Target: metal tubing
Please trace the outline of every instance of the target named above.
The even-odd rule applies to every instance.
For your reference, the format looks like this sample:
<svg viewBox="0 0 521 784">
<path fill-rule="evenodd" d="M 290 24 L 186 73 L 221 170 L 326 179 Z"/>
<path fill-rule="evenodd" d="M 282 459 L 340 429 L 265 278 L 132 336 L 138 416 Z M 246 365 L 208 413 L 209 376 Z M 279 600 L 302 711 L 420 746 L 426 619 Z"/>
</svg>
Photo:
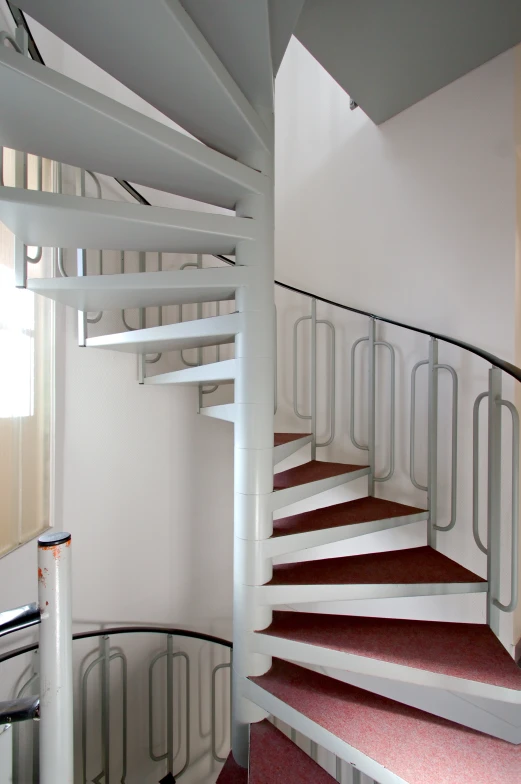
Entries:
<svg viewBox="0 0 521 784">
<path fill-rule="evenodd" d="M 0 637 L 11 633 L 17 631 L 39 624 L 41 619 L 39 607 L 36 602 L 12 610 L 8 610 L 0 613 Z"/>
<path fill-rule="evenodd" d="M 438 368 L 438 341 L 431 337 L 429 347 L 429 376 L 428 399 L 428 476 L 427 505 L 429 513 L 428 536 L 428 543 L 431 547 L 436 548 L 437 493 L 438 445 Z"/>
<path fill-rule="evenodd" d="M 489 395 L 489 391 L 479 394 L 474 402 L 473 411 L 473 533 L 474 539 L 478 547 L 485 555 L 488 554 L 488 547 L 483 544 L 479 532 L 479 437 L 479 411 L 480 403 Z"/>
<path fill-rule="evenodd" d="M 488 589 L 487 622 L 495 634 L 499 636 L 500 616 L 500 610 L 493 601 L 500 595 L 501 567 L 501 459 L 502 455 L 501 442 L 502 438 L 501 429 L 501 408 L 498 404 L 501 400 L 502 382 L 501 371 L 497 368 L 489 368 L 488 420 L 488 479 L 487 532 L 488 550 L 487 569 Z"/>
<path fill-rule="evenodd" d="M 355 447 L 361 450 L 367 451 L 369 447 L 358 442 L 355 435 L 355 380 L 356 372 L 355 374 L 356 364 L 355 365 L 356 350 L 357 346 L 363 342 L 368 341 L 369 337 L 362 337 L 354 342 L 351 349 L 351 382 L 350 395 L 351 399 L 350 404 L 350 439 Z"/>
<path fill-rule="evenodd" d="M 87 312 L 78 311 L 78 344 L 81 348 L 86 346 L 87 332 L 88 328 L 87 323 Z M 87 253 L 86 249 L 77 249 L 77 272 L 78 276 L 82 276 L 86 275 Z"/>
<path fill-rule="evenodd" d="M 174 652 L 173 639 L 173 635 L 167 635 L 166 675 L 167 703 L 166 702 L 167 714 L 166 730 L 167 734 L 167 772 L 173 774 L 174 754 L 174 738 L 173 733 L 174 729 L 173 712 L 174 707 L 173 702 L 173 656 Z"/>
<path fill-rule="evenodd" d="M 152 660 L 149 666 L 149 748 L 149 756 L 154 761 L 160 761 L 166 759 L 168 755 L 168 751 L 161 755 L 155 755 L 153 751 L 153 738 L 154 732 L 153 717 L 154 713 L 153 706 L 154 708 L 153 695 L 153 670 L 156 663 L 162 658 L 167 657 L 167 651 L 164 651 L 157 654 Z M 167 702 L 170 698 L 167 693 Z"/>
<path fill-rule="evenodd" d="M 455 369 L 446 364 L 438 364 L 436 370 L 444 369 L 450 373 L 452 380 L 453 389 L 452 400 L 452 420 L 451 457 L 451 515 L 449 523 L 444 527 L 434 523 L 434 528 L 438 531 L 446 532 L 452 530 L 456 524 L 457 514 L 457 465 L 458 443 L 458 379 Z"/>
<path fill-rule="evenodd" d="M 311 460 L 316 460 L 317 438 L 317 313 L 316 315 L 317 307 L 316 299 L 312 297 L 311 302 L 311 356 L 310 379 L 311 421 L 311 432 L 312 436 L 311 449 Z"/>
<path fill-rule="evenodd" d="M 330 445 L 333 441 L 335 437 L 336 427 L 336 333 L 334 325 L 328 320 L 316 320 L 316 324 L 323 324 L 327 326 L 331 333 L 330 372 L 330 433 L 329 438 L 325 441 L 320 443 L 316 442 L 316 447 L 325 447 Z"/>
<path fill-rule="evenodd" d="M 516 609 L 518 602 L 518 579 L 519 557 L 519 450 L 520 433 L 519 415 L 516 407 L 509 400 L 500 400 L 497 405 L 506 407 L 510 411 L 512 419 L 512 494 L 511 501 L 512 507 L 511 516 L 512 520 L 511 537 L 511 575 L 510 600 L 507 605 L 501 603 L 497 596 L 493 598 L 494 606 L 504 612 L 511 613 Z"/>
<path fill-rule="evenodd" d="M 127 714 L 128 700 L 128 674 L 127 661 L 124 654 L 119 652 L 110 655 L 110 662 L 117 659 L 121 660 L 122 670 L 122 775 L 120 780 L 120 784 L 125 784 L 127 769 L 127 756 L 128 718 Z"/>
<path fill-rule="evenodd" d="M 219 763 L 222 763 L 226 761 L 226 757 L 220 757 L 217 752 L 216 743 L 216 675 L 219 670 L 227 669 L 231 669 L 231 662 L 215 666 L 212 672 L 211 695 L 211 744 L 212 756 L 215 761 Z"/>
<path fill-rule="evenodd" d="M 385 482 L 392 478 L 395 471 L 395 354 L 394 347 L 386 341 L 376 341 L 375 346 L 382 346 L 388 349 L 390 356 L 390 360 L 391 364 L 390 369 L 390 433 L 389 431 L 390 447 L 389 470 L 384 476 L 380 477 L 374 476 L 374 482 Z"/>
<path fill-rule="evenodd" d="M 341 783 L 342 779 L 342 762 L 341 758 L 337 756 L 336 758 L 335 773 L 336 781 L 340 783 Z"/>
<path fill-rule="evenodd" d="M 81 683 L 81 695 L 82 717 L 81 729 L 82 737 L 82 777 L 83 784 L 87 784 L 87 728 L 88 706 L 88 678 L 91 672 L 96 666 L 102 662 L 104 656 L 100 655 L 94 659 L 86 669 L 83 675 Z M 102 771 L 97 778 L 103 774 Z"/>
<path fill-rule="evenodd" d="M 110 638 L 105 634 L 100 641 L 102 663 L 101 672 L 101 710 L 102 752 L 104 779 L 104 784 L 110 784 L 110 753 L 111 749 L 110 736 Z"/>
<path fill-rule="evenodd" d="M 14 241 L 14 262 L 15 284 L 16 288 L 26 288 L 27 284 L 27 247 L 15 234 Z M 15 187 L 25 189 L 27 188 L 27 154 L 19 151 L 15 151 L 14 156 L 15 175 L 14 177 Z M 27 35 L 23 28 L 17 28 L 16 33 L 16 39 L 18 43 L 22 54 L 27 54 Z"/>
<path fill-rule="evenodd" d="M 311 316 L 302 316 L 295 322 L 293 332 L 293 409 L 296 416 L 301 419 L 306 420 L 311 420 L 313 416 L 302 414 L 298 409 L 298 327 L 300 323 L 307 320 L 311 320 Z"/>
<path fill-rule="evenodd" d="M 41 535 L 38 540 L 38 599 L 41 613 L 40 644 L 40 784 L 73 784 L 74 777 L 73 720 L 72 612 L 71 547 L 71 534 L 51 532 Z"/>
<path fill-rule="evenodd" d="M 428 487 L 419 483 L 416 478 L 415 473 L 415 425 L 416 403 L 416 377 L 417 371 L 421 366 L 429 364 L 428 359 L 415 363 L 411 373 L 411 392 L 410 415 L 410 478 L 413 485 L 418 489 L 424 491 L 428 491 Z"/>
<path fill-rule="evenodd" d="M 368 496 L 374 496 L 375 485 L 376 439 L 376 360 L 375 352 L 376 332 L 376 321 L 372 317 L 369 322 L 368 361 L 368 460 L 370 471 L 368 478 Z"/>
</svg>

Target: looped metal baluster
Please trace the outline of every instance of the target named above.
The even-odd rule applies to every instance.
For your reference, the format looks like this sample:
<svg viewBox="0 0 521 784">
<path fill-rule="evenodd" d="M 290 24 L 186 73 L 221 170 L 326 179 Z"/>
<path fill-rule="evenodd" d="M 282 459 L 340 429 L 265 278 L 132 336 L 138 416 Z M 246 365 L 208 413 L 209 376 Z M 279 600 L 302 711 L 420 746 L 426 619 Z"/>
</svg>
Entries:
<svg viewBox="0 0 521 784">
<path fill-rule="evenodd" d="M 384 476 L 380 477 L 374 476 L 374 482 L 385 482 L 393 477 L 395 470 L 395 374 L 395 351 L 393 346 L 386 341 L 376 341 L 374 346 L 382 346 L 388 349 L 391 363 L 390 370 L 390 426 L 390 430 L 389 434 L 390 440 L 390 456 L 389 471 Z"/>
<path fill-rule="evenodd" d="M 325 324 L 329 329 L 331 334 L 330 367 L 330 437 L 324 442 L 316 443 L 316 447 L 325 447 L 330 445 L 334 440 L 336 428 L 336 333 L 334 325 L 328 320 L 321 319 L 316 321 L 317 324 Z"/>
<path fill-rule="evenodd" d="M 430 364 L 428 360 L 424 360 L 416 363 L 413 368 L 411 374 L 411 392 L 410 415 L 410 478 L 413 485 L 418 489 L 424 491 L 428 491 L 428 487 L 419 483 L 416 478 L 415 473 L 415 441 L 416 397 L 416 375 L 418 370 L 421 366 Z"/>
<path fill-rule="evenodd" d="M 368 451 L 370 446 L 364 445 L 358 442 L 355 435 L 355 361 L 356 349 L 361 342 L 369 341 L 369 337 L 367 336 L 357 339 L 353 344 L 351 350 L 351 385 L 350 392 L 351 396 L 350 419 L 350 439 L 355 447 L 361 450 Z"/>
<path fill-rule="evenodd" d="M 312 415 L 306 415 L 301 413 L 298 409 L 298 327 L 301 322 L 311 320 L 312 316 L 302 316 L 295 322 L 293 330 L 293 409 L 296 416 L 301 419 L 306 420 L 312 420 Z"/>
<path fill-rule="evenodd" d="M 493 605 L 504 612 L 512 613 L 516 608 L 518 603 L 519 528 L 519 450 L 520 434 L 519 415 L 517 409 L 510 401 L 501 399 L 497 401 L 497 405 L 505 407 L 511 412 L 512 421 L 512 501 L 511 560 L 511 572 L 510 601 L 506 606 L 497 598 L 493 598 Z"/>
<path fill-rule="evenodd" d="M 211 743 L 212 755 L 215 761 L 222 763 L 226 761 L 226 757 L 220 757 L 217 752 L 216 745 L 216 675 L 218 671 L 226 669 L 231 669 L 231 662 L 218 665 L 213 669 L 212 674 L 211 708 Z"/>
<path fill-rule="evenodd" d="M 477 546 L 485 555 L 488 554 L 488 547 L 483 544 L 480 537 L 479 528 L 479 408 L 482 401 L 489 396 L 489 391 L 479 394 L 474 402 L 473 411 L 473 535 Z"/>
<path fill-rule="evenodd" d="M 451 515 L 450 522 L 445 527 L 434 523 L 433 527 L 437 530 L 446 532 L 452 530 L 456 524 L 457 514 L 457 463 L 458 441 L 458 379 L 455 369 L 446 364 L 436 364 L 434 369 L 438 370 L 442 369 L 448 371 L 451 375 L 453 385 L 452 404 L 452 416 L 451 465 Z"/>
</svg>

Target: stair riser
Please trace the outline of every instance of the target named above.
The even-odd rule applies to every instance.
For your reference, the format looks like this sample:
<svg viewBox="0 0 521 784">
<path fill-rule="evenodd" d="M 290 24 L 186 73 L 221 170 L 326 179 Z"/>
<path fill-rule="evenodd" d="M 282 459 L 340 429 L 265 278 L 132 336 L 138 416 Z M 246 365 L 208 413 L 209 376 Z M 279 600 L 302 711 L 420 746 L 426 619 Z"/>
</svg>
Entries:
<svg viewBox="0 0 521 784">
<path fill-rule="evenodd" d="M 386 769 L 364 754 L 350 746 L 291 707 L 247 679 L 242 679 L 241 684 L 241 691 L 244 696 L 269 714 L 286 723 L 309 739 L 355 767 L 380 784 L 409 784 L 405 780 Z"/>
<path fill-rule="evenodd" d="M 201 409 L 199 413 L 204 416 L 234 423 L 236 417 L 235 404 L 222 404 L 224 405 L 210 406 Z"/>
<path fill-rule="evenodd" d="M 396 701 L 446 719 L 517 745 L 521 743 L 521 705 L 503 705 L 495 700 L 489 700 L 473 696 L 425 686 L 400 682 L 332 669 L 325 666 L 309 666 L 312 670 L 323 673 L 334 679 L 389 698 Z"/>
<path fill-rule="evenodd" d="M 274 447 L 273 454 L 273 466 L 278 464 L 308 444 L 312 442 L 312 436 L 310 435 L 294 441 Z"/>
<path fill-rule="evenodd" d="M 354 601 L 374 599 L 388 599 L 406 597 L 437 596 L 477 593 L 483 593 L 487 591 L 487 583 L 436 583 L 432 584 L 402 584 L 338 585 L 267 585 L 255 587 L 256 599 L 259 603 L 272 606 L 292 605 L 296 604 L 344 601 Z"/>
<path fill-rule="evenodd" d="M 187 385 L 228 384 L 233 383 L 236 371 L 235 360 L 226 360 L 221 362 L 195 367 L 149 377 L 145 381 L 145 385 Z"/>
<path fill-rule="evenodd" d="M 353 471 L 348 473 L 280 490 L 273 493 L 272 498 L 272 512 L 311 497 L 331 489 L 356 480 L 369 474 L 369 468 L 364 467 L 357 471 Z"/>
<path fill-rule="evenodd" d="M 384 531 L 427 520 L 428 512 L 420 514 L 351 525 L 308 532 L 294 535 L 280 536 L 264 541 L 264 557 L 276 557 L 308 549 Z"/>
<path fill-rule="evenodd" d="M 521 726 L 521 692 L 511 689 L 427 671 L 372 658 L 354 655 L 340 651 L 277 637 L 266 634 L 254 633 L 249 635 L 251 650 L 258 653 L 313 667 L 324 668 L 351 673 L 370 678 L 380 679 L 413 685 L 427 690 L 441 690 L 460 695 L 464 698 L 473 697 L 493 701 L 500 717 L 501 711 L 506 712 L 504 703 L 511 706 L 518 712 Z M 511 721 L 511 715 L 504 719 Z M 424 711 L 429 707 L 421 706 Z"/>
</svg>

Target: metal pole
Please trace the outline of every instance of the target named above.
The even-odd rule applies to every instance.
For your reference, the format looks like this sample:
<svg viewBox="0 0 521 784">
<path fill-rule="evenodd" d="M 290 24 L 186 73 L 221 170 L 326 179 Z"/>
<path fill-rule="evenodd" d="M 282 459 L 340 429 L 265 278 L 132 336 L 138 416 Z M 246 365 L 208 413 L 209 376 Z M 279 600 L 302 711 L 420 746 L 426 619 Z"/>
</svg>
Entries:
<svg viewBox="0 0 521 784">
<path fill-rule="evenodd" d="M 15 236 L 14 241 L 14 258 L 15 286 L 19 288 L 25 288 L 27 284 L 27 265 L 26 260 L 27 250 L 25 245 L 19 238 Z M 20 151 L 15 151 L 15 188 L 27 188 L 27 154 Z M 22 54 L 28 57 L 28 35 L 26 30 L 22 26 L 18 26 L 15 31 L 15 40 Z"/>
<path fill-rule="evenodd" d="M 146 354 L 139 354 L 137 359 L 138 363 L 138 383 L 143 384 L 146 376 Z M 139 329 L 146 329 L 146 308 L 139 308 Z M 146 272 L 146 252 L 139 252 L 139 272 Z"/>
<path fill-rule="evenodd" d="M 110 638 L 106 635 L 101 638 L 101 655 L 102 659 L 101 668 L 101 711 L 103 768 L 104 776 L 104 784 L 110 784 L 110 681 Z"/>
<path fill-rule="evenodd" d="M 173 775 L 174 755 L 174 745 L 173 732 L 174 728 L 173 715 L 173 657 L 174 651 L 172 635 L 167 635 L 167 642 L 166 670 L 167 684 L 167 694 L 166 698 L 167 716 L 167 772 Z"/>
<path fill-rule="evenodd" d="M 38 597 L 41 614 L 40 643 L 40 784 L 74 784 L 73 745 L 73 695 L 71 541 L 71 534 L 50 532 L 40 536 L 38 540 Z"/>
<path fill-rule="evenodd" d="M 316 461 L 317 437 L 317 321 L 316 314 L 317 306 L 316 299 L 312 298 L 311 301 L 311 352 L 310 383 L 311 387 L 310 391 L 311 409 L 311 431 L 312 435 L 311 452 L 311 459 Z"/>
<path fill-rule="evenodd" d="M 376 322 L 374 318 L 371 318 L 369 324 L 368 357 L 368 455 L 370 470 L 368 477 L 368 496 L 374 496 L 375 485 L 376 459 L 375 453 L 376 449 L 376 362 L 375 352 L 376 332 Z"/>
<path fill-rule="evenodd" d="M 428 544 L 435 549 L 437 536 L 435 527 L 437 520 L 437 478 L 438 456 L 437 452 L 438 414 L 438 340 L 431 337 L 429 345 L 428 420 L 428 463 L 427 496 L 429 515 Z"/>
<path fill-rule="evenodd" d="M 265 713 L 242 695 L 245 677 L 263 674 L 271 668 L 271 657 L 252 653 L 248 644 L 249 631 L 265 629 L 271 624 L 272 609 L 255 602 L 255 586 L 263 585 L 271 579 L 272 569 L 270 561 L 261 557 L 260 542 L 270 537 L 273 530 L 273 455 L 275 348 L 274 323 L 274 214 L 273 159 L 271 152 L 259 152 L 242 161 L 265 173 L 265 193 L 245 197 L 237 203 L 236 216 L 255 220 L 258 233 L 256 242 L 239 242 L 236 249 L 237 264 L 255 268 L 258 273 L 256 284 L 242 287 L 236 292 L 236 307 L 242 318 L 243 325 L 235 343 L 237 373 L 235 383 L 234 474 L 234 624 L 233 639 L 234 645 L 232 690 L 233 706 L 233 755 L 236 762 L 244 768 L 248 767 L 249 747 L 249 724 L 264 719 Z M 264 118 L 273 127 L 273 117 Z"/>
<path fill-rule="evenodd" d="M 501 562 L 500 564 L 501 516 L 501 409 L 502 382 L 501 371 L 497 368 L 490 368 L 489 373 L 488 419 L 488 499 L 487 512 L 488 540 L 487 574 L 488 584 L 487 623 L 495 634 L 499 635 L 499 630 L 501 610 L 492 601 L 500 595 Z"/>
</svg>

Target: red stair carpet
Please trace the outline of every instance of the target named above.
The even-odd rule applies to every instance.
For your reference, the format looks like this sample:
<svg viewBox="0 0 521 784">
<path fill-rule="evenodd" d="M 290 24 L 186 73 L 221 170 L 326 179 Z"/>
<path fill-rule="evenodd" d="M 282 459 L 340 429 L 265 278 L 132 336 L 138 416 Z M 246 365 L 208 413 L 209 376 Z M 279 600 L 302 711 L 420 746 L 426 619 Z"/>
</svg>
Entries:
<svg viewBox="0 0 521 784">
<path fill-rule="evenodd" d="M 239 767 L 230 755 L 221 772 L 216 784 L 277 784 L 332 784 L 335 780 L 295 744 L 269 722 L 267 720 L 251 725 L 250 745 L 250 770 L 248 779 L 246 770 Z"/>
</svg>

